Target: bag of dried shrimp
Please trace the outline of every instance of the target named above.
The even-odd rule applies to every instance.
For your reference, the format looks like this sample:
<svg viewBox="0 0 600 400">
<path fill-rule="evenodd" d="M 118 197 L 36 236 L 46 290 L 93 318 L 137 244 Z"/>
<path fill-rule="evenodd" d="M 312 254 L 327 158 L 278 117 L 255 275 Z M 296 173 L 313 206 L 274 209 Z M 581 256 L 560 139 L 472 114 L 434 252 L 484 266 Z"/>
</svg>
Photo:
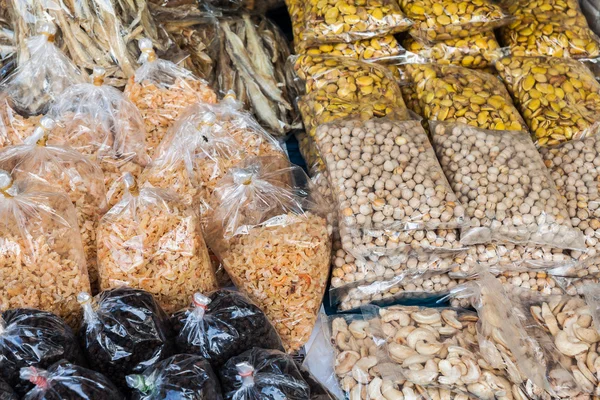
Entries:
<svg viewBox="0 0 600 400">
<path fill-rule="evenodd" d="M 209 103 L 213 104 L 217 102 L 217 95 L 204 80 L 196 78 L 192 73 L 170 61 L 157 58 L 150 39 L 145 38 L 139 41 L 139 46 L 142 53 L 140 60 L 141 65 L 136 72 L 134 77 L 130 78 L 125 90 L 125 94 L 139 109 L 146 127 L 146 144 L 148 153 L 151 157 L 168 130 L 187 107 L 197 102 Z"/>
<path fill-rule="evenodd" d="M 38 185 L 32 186 L 28 181 L 13 182 L 11 175 L 4 171 L 0 171 L 0 250 L 0 309 L 5 310 L 13 308 L 35 308 L 54 313 L 66 319 L 73 327 L 76 323 L 78 306 L 75 296 L 80 290 L 90 291 L 90 285 L 85 262 L 85 257 L 77 222 L 76 211 L 66 194 L 56 192 L 55 188 Z"/>
<path fill-rule="evenodd" d="M 35 182 L 39 182 L 65 192 L 69 197 L 75 207 L 87 263 L 91 283 L 94 290 L 98 290 L 98 278 L 96 264 L 96 231 L 100 217 L 104 213 L 106 205 L 106 196 L 102 171 L 99 166 L 78 152 L 68 147 L 56 145 L 48 145 L 46 141 L 50 130 L 54 128 L 54 123 L 49 117 L 44 117 L 32 136 L 23 145 L 11 146 L 0 151 L 0 169 L 10 170 L 14 179 L 19 180 L 31 179 Z"/>
<path fill-rule="evenodd" d="M 275 157 L 254 157 L 246 160 L 230 170 L 228 174 L 219 181 L 210 200 L 210 209 L 207 216 L 206 236 L 211 248 L 219 258 L 235 284 L 266 313 L 280 335 L 288 352 L 294 352 L 307 342 L 314 326 L 328 277 L 331 247 L 330 230 L 327 221 L 322 215 L 326 215 L 320 196 L 314 192 L 309 193 L 305 186 L 309 184 L 309 179 L 300 168 L 289 165 L 283 168 Z"/>
<path fill-rule="evenodd" d="M 114 205 L 120 198 L 125 186 L 120 178 L 127 172 L 132 173 L 136 179 L 150 160 L 145 145 L 146 132 L 143 118 L 135 104 L 125 97 L 122 92 L 113 87 L 104 84 L 106 71 L 101 68 L 95 68 L 91 82 L 71 86 L 51 108 L 49 114 L 59 125 L 49 133 L 48 143 L 67 145 L 77 150 L 99 164 L 103 170 L 109 205 Z"/>
<path fill-rule="evenodd" d="M 172 190 L 178 194 L 187 205 L 205 204 L 209 199 L 218 181 L 232 168 L 249 156 L 278 156 L 280 165 L 286 165 L 287 157 L 278 142 L 270 135 L 248 114 L 240 110 L 242 104 L 229 96 L 218 104 L 197 103 L 190 107 L 186 111 L 170 130 L 157 150 L 153 162 L 143 173 L 140 181 L 152 186 Z"/>
</svg>

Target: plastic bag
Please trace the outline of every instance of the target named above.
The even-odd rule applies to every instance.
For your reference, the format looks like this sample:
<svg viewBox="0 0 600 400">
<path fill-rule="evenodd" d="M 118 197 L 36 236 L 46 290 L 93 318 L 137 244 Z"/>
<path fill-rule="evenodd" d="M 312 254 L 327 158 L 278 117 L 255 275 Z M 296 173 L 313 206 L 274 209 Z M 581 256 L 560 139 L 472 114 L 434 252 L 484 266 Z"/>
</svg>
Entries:
<svg viewBox="0 0 600 400">
<path fill-rule="evenodd" d="M 461 231 L 461 243 L 468 245 L 488 243 L 494 241 L 524 245 L 549 246 L 564 249 L 585 249 L 583 233 L 571 225 L 565 199 L 561 197 L 550 177 L 539 154 L 526 132 L 509 132 L 484 130 L 464 125 L 438 123 L 432 130 L 433 141 L 441 164 L 462 204 L 468 205 L 466 211 L 471 226 Z M 478 188 L 486 187 L 488 195 L 481 193 Z"/>
<path fill-rule="evenodd" d="M 109 205 L 113 205 L 120 199 L 124 186 L 120 179 L 124 173 L 129 172 L 138 177 L 144 167 L 150 160 L 146 150 L 145 141 L 146 133 L 143 119 L 137 107 L 115 88 L 104 84 L 105 72 L 102 68 L 96 68 L 92 77 L 92 82 L 71 86 L 54 105 L 48 114 L 60 125 L 49 133 L 48 142 L 70 146 L 97 162 L 103 169 Z"/>
<path fill-rule="evenodd" d="M 141 374 L 127 376 L 127 383 L 135 391 L 131 397 L 132 400 L 159 400 L 169 398 L 176 398 L 182 400 L 222 400 L 220 385 L 215 374 L 207 360 L 199 356 L 186 354 L 180 354 L 161 361 L 148 368 Z"/>
<path fill-rule="evenodd" d="M 595 0 L 583 0 L 581 3 L 582 10 L 586 16 L 589 24 L 590 24 L 592 30 L 596 32 L 597 34 L 600 33 L 600 4 Z"/>
<path fill-rule="evenodd" d="M 494 2 L 486 0 L 480 0 L 466 4 L 457 0 L 434 1 L 430 0 L 402 0 L 398 3 L 409 19 L 416 21 L 410 32 L 412 36 L 429 41 L 437 41 L 455 38 L 464 38 L 479 32 L 490 31 L 509 22 L 511 16 Z"/>
<path fill-rule="evenodd" d="M 328 277 L 331 247 L 330 228 L 324 216 L 327 211 L 319 195 L 310 191 L 309 179 L 300 168 L 289 166 L 284 168 L 272 157 L 257 157 L 245 160 L 219 181 L 210 200 L 211 208 L 207 216 L 206 236 L 210 247 L 220 259 L 235 285 L 262 309 L 277 329 L 288 352 L 294 352 L 307 342 L 314 326 Z"/>
<path fill-rule="evenodd" d="M 496 40 L 493 31 L 479 33 L 463 38 L 454 38 L 431 44 L 427 44 L 416 40 L 412 38 L 405 39 L 402 43 L 403 47 L 408 51 L 416 54 L 431 63 L 436 63 L 442 65 L 452 64 L 468 68 L 485 68 L 490 66 L 501 57 L 500 46 Z"/>
<path fill-rule="evenodd" d="M 106 204 L 106 196 L 102 171 L 99 166 L 78 152 L 67 147 L 47 144 L 48 134 L 54 127 L 54 120 L 44 117 L 32 136 L 26 139 L 26 144 L 9 147 L 0 151 L 0 169 L 11 170 L 12 177 L 16 180 L 31 179 L 65 192 L 69 197 L 75 208 L 87 264 L 90 281 L 94 292 L 98 290 L 98 274 L 96 260 L 96 231 L 100 217 L 105 212 Z"/>
<path fill-rule="evenodd" d="M 313 56 L 317 56 L 321 55 L 328 56 L 344 57 L 373 62 L 387 62 L 403 54 L 404 49 L 392 34 L 384 36 L 360 40 L 350 43 L 324 43 L 313 46 L 309 46 L 304 42 L 299 44 L 297 54 L 305 54 Z"/>
<path fill-rule="evenodd" d="M 304 380 L 293 359 L 288 355 L 279 351 L 262 349 L 256 347 L 230 359 L 219 371 L 219 375 L 225 399 L 240 400 L 247 400 L 269 398 L 283 398 L 291 400 L 307 400 L 311 398 L 310 387 Z"/>
<path fill-rule="evenodd" d="M 496 63 L 496 67 L 524 117 L 538 146 L 555 145 L 568 140 L 581 138 L 596 133 L 600 124 L 600 84 L 585 65 L 575 60 L 549 57 L 506 57 Z"/>
<path fill-rule="evenodd" d="M 316 0 L 305 0 L 303 4 L 305 8 L 303 39 L 310 43 L 329 42 L 349 42 L 406 31 L 412 25 L 412 21 L 406 18 L 396 3 L 389 0 L 379 0 L 351 1 L 347 3 L 325 2 L 320 2 Z"/>
<path fill-rule="evenodd" d="M 72 364 L 62 360 L 51 366 L 46 370 L 31 367 L 23 368 L 20 373 L 21 378 L 30 382 L 36 386 L 24 396 L 22 400 L 92 400 L 99 399 L 124 400 L 125 398 L 119 391 L 116 386 L 100 373 Z"/>
<path fill-rule="evenodd" d="M 83 77 L 78 69 L 54 44 L 54 39 L 56 32 L 56 27 L 51 24 L 44 24 L 37 35 L 28 40 L 27 47 L 31 57 L 19 66 L 13 73 L 0 83 L 0 91 L 5 92 L 10 100 L 11 107 L 21 115 L 26 116 L 45 114 L 53 103 L 60 98 L 65 90 L 71 86 L 83 82 Z"/>
<path fill-rule="evenodd" d="M 216 103 L 217 99 L 215 92 L 209 88 L 206 82 L 193 76 L 193 74 L 170 61 L 158 59 L 153 49 L 151 40 L 143 39 L 138 42 L 142 52 L 141 67 L 136 71 L 135 76 L 130 78 L 124 93 L 139 110 L 146 127 L 146 148 L 151 158 L 155 150 L 159 145 L 168 130 L 174 123 L 187 107 L 197 102 Z"/>
<path fill-rule="evenodd" d="M 558 276 L 553 276 L 558 285 L 563 289 L 564 293 L 570 296 L 583 296 L 588 294 L 586 289 L 589 287 L 595 288 L 598 283 L 600 283 L 600 278 L 596 276 L 579 278 L 568 277 Z M 591 305 L 590 301 L 586 299 L 586 302 Z"/>
<path fill-rule="evenodd" d="M 299 371 L 303 378 L 309 386 L 311 394 L 310 400 L 336 400 L 336 397 L 330 391 L 327 387 L 320 383 L 316 377 L 306 368 L 302 365 L 295 363 Z"/>
<path fill-rule="evenodd" d="M 97 230 L 98 256 L 98 266 L 101 289 L 105 290 L 123 285 L 148 291 L 153 294 L 166 312 L 171 313 L 185 307 L 196 291 L 209 292 L 217 288 L 216 278 L 201 230 L 201 223 L 197 212 L 183 205 L 174 193 L 162 189 L 148 188 L 139 189 L 132 175 L 125 176 L 127 191 L 121 201 L 103 216 Z"/>
<path fill-rule="evenodd" d="M 94 298 L 85 293 L 80 293 L 77 299 L 83 308 L 84 318 L 79 334 L 87 360 L 91 368 L 104 374 L 124 393 L 128 392 L 125 376 L 129 374 L 140 373 L 157 362 L 171 356 L 174 352 L 173 335 L 167 314 L 160 307 L 151 294 L 140 290 L 123 287 L 102 292 Z"/>
<path fill-rule="evenodd" d="M 173 326 L 176 333 L 176 343 L 180 352 L 188 354 L 196 354 L 203 357 L 215 367 L 221 366 L 231 357 L 236 356 L 253 347 L 259 347 L 267 349 L 283 350 L 281 339 L 263 312 L 242 294 L 226 290 L 218 290 L 208 297 L 198 293 L 194 294 L 192 306 L 177 313 L 172 318 Z"/>
<path fill-rule="evenodd" d="M 5 93 L 0 93 L 0 148 L 3 148 L 12 145 L 22 144 L 26 138 L 31 135 L 39 123 L 43 115 L 27 117 L 22 116 L 11 107 L 11 101 Z"/>
<path fill-rule="evenodd" d="M 5 380 L 0 379 L 0 400 L 19 400 L 19 398 L 10 385 L 4 381 Z"/>
<path fill-rule="evenodd" d="M 18 393 L 23 396 L 32 386 L 19 379 L 19 372 L 22 367 L 32 366 L 42 368 L 46 368 L 59 360 L 64 359 L 80 365 L 84 365 L 84 359 L 74 334 L 70 327 L 62 320 L 53 314 L 33 309 L 14 309 L 3 312 L 0 318 L 0 363 L 2 367 L 0 371 L 0 377 Z"/>
<path fill-rule="evenodd" d="M 254 156 L 280 156 L 282 162 L 286 162 L 287 158 L 278 142 L 258 125 L 249 115 L 240 110 L 241 104 L 232 98 L 228 98 L 215 105 L 198 103 L 188 108 L 168 133 L 156 152 L 154 161 L 144 172 L 140 181 L 158 188 L 168 189 L 176 192 L 187 205 L 201 205 L 207 202 L 219 180 L 233 167 L 247 157 Z"/>
<path fill-rule="evenodd" d="M 90 287 L 82 241 L 77 222 L 76 211 L 66 193 L 59 193 L 52 187 L 45 187 L 41 184 L 32 185 L 26 181 L 13 182 L 11 176 L 4 171 L 0 171 L 0 258 L 0 310 L 23 307 L 34 308 L 52 312 L 65 319 L 74 327 L 76 323 L 78 306 L 74 296 L 81 290 L 89 291 Z"/>
<path fill-rule="evenodd" d="M 264 0 L 260 1 L 252 0 L 207 0 L 207 4 L 217 10 L 221 10 L 227 12 L 235 12 L 241 9 L 244 9 L 259 14 L 263 14 L 272 9 L 274 9 L 284 4 L 282 0 Z"/>
<path fill-rule="evenodd" d="M 451 65 L 440 66 L 431 64 L 426 65 L 412 64 L 407 66 L 407 71 L 414 84 L 425 119 L 432 121 L 454 122 L 472 125 L 481 129 L 527 131 L 527 126 L 513 104 L 509 94 L 503 84 L 495 77 L 484 72 Z"/>
</svg>

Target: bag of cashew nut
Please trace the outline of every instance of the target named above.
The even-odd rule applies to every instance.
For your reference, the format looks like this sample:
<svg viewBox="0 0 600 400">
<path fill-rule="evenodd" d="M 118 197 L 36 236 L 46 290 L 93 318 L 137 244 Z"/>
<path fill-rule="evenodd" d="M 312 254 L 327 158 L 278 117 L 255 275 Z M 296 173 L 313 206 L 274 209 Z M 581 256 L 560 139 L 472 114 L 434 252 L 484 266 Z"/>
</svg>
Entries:
<svg viewBox="0 0 600 400">
<path fill-rule="evenodd" d="M 278 142 L 269 134 L 247 113 L 241 110 L 241 103 L 228 96 L 218 104 L 197 103 L 189 107 L 169 131 L 157 150 L 153 161 L 144 172 L 140 180 L 146 185 L 172 190 L 178 194 L 185 204 L 205 206 L 219 180 L 232 168 L 248 157 L 257 156 L 276 156 L 281 167 L 287 165 L 287 157 Z"/>
<path fill-rule="evenodd" d="M 142 55 L 140 60 L 141 66 L 136 72 L 134 77 L 130 78 L 125 89 L 125 94 L 139 109 L 146 128 L 146 145 L 149 156 L 152 157 L 167 131 L 174 123 L 187 107 L 197 102 L 203 102 L 213 104 L 217 102 L 217 95 L 204 80 L 196 78 L 192 73 L 170 61 L 158 59 L 153 49 L 151 40 L 145 38 L 138 41 Z"/>
<path fill-rule="evenodd" d="M 77 67 L 54 44 L 54 37 L 56 33 L 56 27 L 51 24 L 44 24 L 40 29 L 38 35 L 27 40 L 27 49 L 29 53 L 29 58 L 18 66 L 19 67 L 0 84 L 0 91 L 8 96 L 10 107 L 25 118 L 34 115 L 45 114 L 54 101 L 58 100 L 62 93 L 71 86 L 83 82 L 83 76 Z"/>
<path fill-rule="evenodd" d="M 96 231 L 100 217 L 106 210 L 106 195 L 102 171 L 99 166 L 78 152 L 65 146 L 51 145 L 46 144 L 49 130 L 53 128 L 54 122 L 45 116 L 32 136 L 26 140 L 26 144 L 13 146 L 0 150 L 0 169 L 10 171 L 15 180 L 32 179 L 32 184 L 39 183 L 53 187 L 67 194 L 75 207 L 90 279 L 93 290 L 98 291 L 97 281 L 98 277 L 96 263 Z"/>
<path fill-rule="evenodd" d="M 310 188 L 309 179 L 301 169 L 290 165 L 283 167 L 276 157 L 253 157 L 245 160 L 231 169 L 217 184 L 210 199 L 205 234 L 209 245 L 222 263 L 235 285 L 260 307 L 267 315 L 280 335 L 287 351 L 293 353 L 307 342 L 315 324 L 327 282 L 331 252 L 331 229 L 325 217 L 328 211 L 319 195 Z"/>
<path fill-rule="evenodd" d="M 50 110 L 48 114 L 57 122 L 57 127 L 49 132 L 48 143 L 70 146 L 99 164 L 103 171 L 109 206 L 117 204 L 125 188 L 121 179 L 124 173 L 130 172 L 137 178 L 149 160 L 145 143 L 146 132 L 143 119 L 135 104 L 128 100 L 121 91 L 104 83 L 106 71 L 101 68 L 96 68 L 90 82 L 72 86 L 68 88 Z"/>
<path fill-rule="evenodd" d="M 67 195 L 38 183 L 31 185 L 29 181 L 13 181 L 11 175 L 4 171 L 0 171 L 0 259 L 0 309 L 33 308 L 51 312 L 63 318 L 73 327 L 77 326 L 78 312 L 76 297 L 78 292 L 90 290 L 85 257 L 75 209 Z"/>
<path fill-rule="evenodd" d="M 559 194 L 536 148 L 526 132 L 520 131 L 505 132 L 480 129 L 471 126 L 459 124 L 435 123 L 432 127 L 433 142 L 440 162 L 459 200 L 466 208 L 466 215 L 471 225 L 461 231 L 461 243 L 466 245 L 483 244 L 492 242 L 539 246 L 546 246 L 564 249 L 585 250 L 584 236 L 580 230 L 572 226 L 565 199 Z"/>
<path fill-rule="evenodd" d="M 572 59 L 548 57 L 524 57 L 513 56 L 503 58 L 495 65 L 521 112 L 530 129 L 534 140 L 538 146 L 555 145 L 562 142 L 595 134 L 600 128 L 600 84 L 591 72 L 584 64 Z"/>
<path fill-rule="evenodd" d="M 464 38 L 479 32 L 491 31 L 500 26 L 507 24 L 510 20 L 510 16 L 502 7 L 490 0 L 479 0 L 466 3 L 459 0 L 400 0 L 399 3 L 402 10 L 406 13 L 407 17 L 415 21 L 410 31 L 410 35 L 421 40 L 433 42 L 455 38 Z"/>
<path fill-rule="evenodd" d="M 98 265 L 101 290 L 124 286 L 145 290 L 152 293 L 167 312 L 174 312 L 188 305 L 189 300 L 195 292 L 207 293 L 214 290 L 218 287 L 209 255 L 201 230 L 200 218 L 196 211 L 183 204 L 175 194 L 166 190 L 151 188 L 139 188 L 131 174 L 127 174 L 124 178 L 127 188 L 123 198 L 102 217 L 97 231 Z"/>
</svg>

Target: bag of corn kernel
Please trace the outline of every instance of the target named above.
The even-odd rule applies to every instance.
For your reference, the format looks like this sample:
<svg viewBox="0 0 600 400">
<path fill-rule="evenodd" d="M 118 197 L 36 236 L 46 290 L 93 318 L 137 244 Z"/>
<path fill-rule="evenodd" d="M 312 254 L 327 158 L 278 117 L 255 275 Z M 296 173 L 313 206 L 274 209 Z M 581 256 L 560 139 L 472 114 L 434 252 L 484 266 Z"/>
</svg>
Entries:
<svg viewBox="0 0 600 400">
<path fill-rule="evenodd" d="M 479 32 L 491 31 L 496 28 L 506 24 L 511 20 L 510 16 L 501 6 L 490 0 L 480 0 L 465 2 L 458 0 L 400 0 L 399 3 L 401 8 L 408 17 L 413 20 L 414 24 L 411 28 L 410 33 L 413 37 L 432 42 L 456 38 L 464 38 Z"/>
<path fill-rule="evenodd" d="M 197 103 L 189 107 L 169 131 L 157 150 L 153 161 L 144 171 L 140 180 L 145 185 L 172 190 L 178 194 L 185 204 L 197 206 L 207 202 L 219 180 L 233 167 L 246 158 L 252 156 L 279 156 L 280 165 L 286 165 L 287 158 L 279 143 L 270 135 L 247 113 L 241 110 L 241 104 L 232 97 L 227 97 L 218 104 Z"/>
<path fill-rule="evenodd" d="M 158 59 L 153 49 L 151 40 L 144 38 L 139 41 L 139 45 L 142 55 L 140 60 L 141 66 L 136 72 L 134 77 L 130 78 L 125 90 L 125 94 L 139 109 L 146 127 L 146 146 L 149 156 L 151 157 L 168 130 L 187 107 L 197 102 L 203 102 L 213 104 L 217 102 L 217 95 L 204 80 L 195 77 L 192 73 L 170 61 Z"/>
<path fill-rule="evenodd" d="M 13 181 L 11 175 L 0 170 L 0 250 L 0 309 L 33 308 L 51 312 L 63 318 L 73 327 L 77 326 L 78 310 L 76 295 L 81 290 L 89 291 L 90 287 L 84 252 L 77 220 L 76 210 L 65 193 L 58 192 L 52 187 L 45 187 L 41 184 L 30 185 L 32 181 Z"/>
<path fill-rule="evenodd" d="M 291 353 L 298 351 L 308 340 L 315 324 L 328 277 L 331 247 L 330 227 L 325 217 L 326 213 L 322 200 L 316 192 L 310 191 L 309 179 L 300 168 L 288 165 L 283 167 L 274 157 L 251 157 L 230 170 L 218 183 L 211 198 L 205 231 L 209 246 L 217 255 L 235 284 L 265 312 L 282 338 L 286 350 Z"/>
<path fill-rule="evenodd" d="M 34 184 L 39 182 L 65 192 L 69 197 L 75 207 L 91 284 L 93 290 L 98 291 L 96 260 L 96 231 L 100 217 L 105 212 L 106 204 L 106 196 L 102 171 L 99 166 L 80 153 L 68 147 L 56 145 L 47 145 L 48 132 L 53 129 L 54 123 L 50 118 L 44 117 L 32 136 L 26 140 L 25 144 L 8 147 L 0 151 L 0 169 L 9 170 L 15 180 L 32 179 Z"/>
<path fill-rule="evenodd" d="M 72 86 L 68 88 L 50 110 L 48 114 L 57 122 L 57 126 L 49 132 L 48 143 L 70 146 L 99 164 L 103 171 L 109 206 L 114 205 L 119 199 L 125 187 L 120 179 L 127 171 L 137 177 L 150 160 L 146 150 L 145 138 L 146 132 L 143 119 L 137 107 L 117 89 L 104 83 L 106 72 L 103 68 L 95 68 L 90 82 Z"/>
<path fill-rule="evenodd" d="M 29 59 L 22 64 L 0 84 L 0 92 L 5 92 L 13 110 L 25 117 L 46 113 L 50 107 L 68 87 L 83 82 L 84 78 L 79 70 L 54 44 L 54 37 L 56 33 L 56 27 L 51 24 L 44 24 L 39 31 L 39 35 L 30 38 L 27 42 L 27 48 L 30 54 Z"/>
<path fill-rule="evenodd" d="M 123 178 L 127 187 L 122 199 L 103 216 L 97 229 L 98 267 L 101 290 L 122 286 L 126 286 L 151 292 L 167 312 L 174 312 L 186 306 L 195 292 L 207 293 L 217 288 L 216 278 L 202 234 L 200 220 L 198 213 L 182 203 L 174 193 L 162 189 L 148 188 L 138 188 L 136 181 L 130 173 Z"/>
</svg>

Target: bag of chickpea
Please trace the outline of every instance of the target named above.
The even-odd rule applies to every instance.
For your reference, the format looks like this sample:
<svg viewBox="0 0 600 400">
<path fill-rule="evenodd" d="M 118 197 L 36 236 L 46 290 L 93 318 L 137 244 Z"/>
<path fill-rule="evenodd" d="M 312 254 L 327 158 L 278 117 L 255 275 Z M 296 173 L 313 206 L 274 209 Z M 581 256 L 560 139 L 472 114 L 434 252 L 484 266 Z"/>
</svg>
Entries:
<svg viewBox="0 0 600 400">
<path fill-rule="evenodd" d="M 85 256 L 78 224 L 76 211 L 67 194 L 58 191 L 53 187 L 49 187 L 30 181 L 14 181 L 9 173 L 0 170 L 0 250 L 0 310 L 23 308 L 32 308 L 51 312 L 63 318 L 73 327 L 77 326 L 78 314 L 77 293 L 83 290 L 90 291 L 90 285 L 87 272 Z"/>
<path fill-rule="evenodd" d="M 439 160 L 454 191 L 465 208 L 471 226 L 461 230 L 461 243 L 467 245 L 484 244 L 492 242 L 539 246 L 546 246 L 564 249 L 585 250 L 584 236 L 580 230 L 572 226 L 565 198 L 560 195 L 546 168 L 542 159 L 527 132 L 517 131 L 510 132 L 486 130 L 460 124 L 436 123 L 432 128 L 432 138 Z"/>
<path fill-rule="evenodd" d="M 139 109 L 146 128 L 146 149 L 151 158 L 168 130 L 174 123 L 187 107 L 197 102 L 209 103 L 213 104 L 217 102 L 216 93 L 209 87 L 207 82 L 194 76 L 192 73 L 170 61 L 158 59 L 153 49 L 151 40 L 145 38 L 138 41 L 142 55 L 140 61 L 141 65 L 125 87 L 125 95 Z"/>
<path fill-rule="evenodd" d="M 320 196 L 312 190 L 309 179 L 300 168 L 288 164 L 283 168 L 275 157 L 256 157 L 247 159 L 231 169 L 218 183 L 211 198 L 205 233 L 209 246 L 219 258 L 235 285 L 260 307 L 267 315 L 280 335 L 287 351 L 294 354 L 308 341 L 315 324 L 328 278 L 331 252 L 331 228 L 326 218 L 327 210 Z"/>
<path fill-rule="evenodd" d="M 106 196 L 102 171 L 99 166 L 80 153 L 66 146 L 52 145 L 47 144 L 48 133 L 54 128 L 54 123 L 49 117 L 44 117 L 32 136 L 26 140 L 26 144 L 13 146 L 0 150 L 0 169 L 11 171 L 12 176 L 16 180 L 31 179 L 34 183 L 41 183 L 66 193 L 75 207 L 90 279 L 93 290 L 98 291 L 98 277 L 96 263 L 96 231 L 100 217 L 106 210 Z"/>
<path fill-rule="evenodd" d="M 200 218 L 197 212 L 182 203 L 175 193 L 163 189 L 147 188 L 139 188 L 132 175 L 128 173 L 124 178 L 127 188 L 123 198 L 103 216 L 97 229 L 98 266 L 101 290 L 105 290 L 122 286 L 127 286 L 152 293 L 167 312 L 174 312 L 186 306 L 195 292 L 208 293 L 217 288 L 216 278 L 201 230 Z"/>
<path fill-rule="evenodd" d="M 127 171 L 138 177 L 146 164 L 150 161 L 145 144 L 146 131 L 143 119 L 137 107 L 117 89 L 104 83 L 106 72 L 103 68 L 96 68 L 90 82 L 69 87 L 47 114 L 57 122 L 57 127 L 49 132 L 48 143 L 64 145 L 68 145 L 99 164 L 103 171 L 109 206 L 117 204 L 124 190 L 124 185 L 121 178 Z"/>
<path fill-rule="evenodd" d="M 157 150 L 153 161 L 144 171 L 140 180 L 143 184 L 175 191 L 187 205 L 201 206 L 206 204 L 219 180 L 233 167 L 249 156 L 277 156 L 281 165 L 287 165 L 287 158 L 280 144 L 257 123 L 251 115 L 241 110 L 241 103 L 228 96 L 218 104 L 197 103 L 190 107 L 186 111 L 169 131 Z"/>
<path fill-rule="evenodd" d="M 528 57 L 513 56 L 503 58 L 495 65 L 528 125 L 534 140 L 538 146 L 555 145 L 569 140 L 576 139 L 595 134 L 600 128 L 600 84 L 591 72 L 584 64 L 572 59 L 549 57 Z"/>
</svg>

